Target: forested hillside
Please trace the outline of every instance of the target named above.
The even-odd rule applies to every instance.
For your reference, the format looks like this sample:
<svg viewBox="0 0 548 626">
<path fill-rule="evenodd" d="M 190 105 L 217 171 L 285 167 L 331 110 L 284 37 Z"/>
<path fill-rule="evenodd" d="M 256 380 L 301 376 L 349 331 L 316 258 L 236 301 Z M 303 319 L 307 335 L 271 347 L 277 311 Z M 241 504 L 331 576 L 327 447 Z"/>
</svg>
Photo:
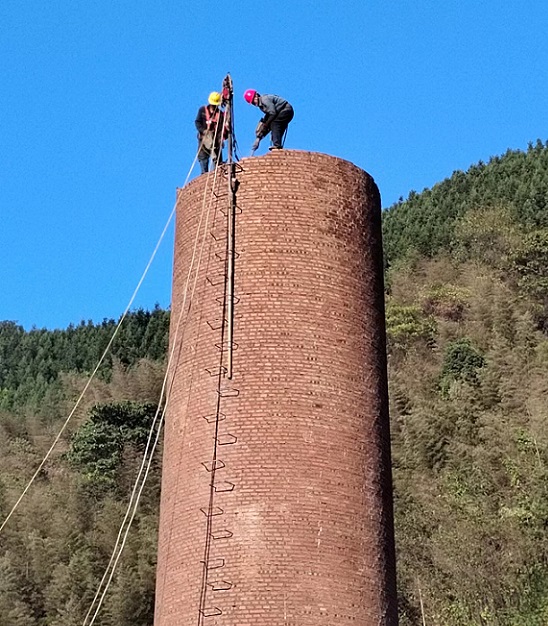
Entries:
<svg viewBox="0 0 548 626">
<path fill-rule="evenodd" d="M 401 626 L 446 626 L 545 626 L 548 622 L 548 152 L 548 147 L 538 141 L 525 152 L 513 151 L 474 166 L 390 208 L 383 217 L 387 265 L 387 323 Z M 89 390 L 69 432 L 0 537 L 0 626 L 81 626 L 115 542 L 163 377 L 169 313 L 158 310 L 130 315 L 107 362 Z M 10 322 L 0 324 L 0 519 L 4 518 L 46 451 L 108 341 L 116 322 L 88 323 L 63 331 L 25 330 Z M 159 454 L 99 623 L 103 626 L 149 626 L 152 620 L 160 464 Z"/>
<path fill-rule="evenodd" d="M 143 453 L 150 422 L 161 392 L 170 313 L 156 308 L 153 312 L 137 311 L 127 317 L 105 361 L 56 450 L 21 505 L 0 536 L 0 626 L 81 626 L 112 552 Z M 84 323 L 63 331 L 32 330 L 28 332 L 11 322 L 0 323 L 0 518 L 2 522 L 34 472 L 70 411 L 109 341 L 118 322 L 107 320 L 99 324 Z M 152 469 L 124 555 L 98 624 L 152 625 L 160 470 L 160 455 Z"/>
<path fill-rule="evenodd" d="M 470 168 L 388 210 L 384 216 L 384 233 L 387 255 L 387 319 L 396 521 L 402 624 L 421 624 L 420 600 L 422 596 L 426 624 L 452 625 L 542 626 L 548 624 L 548 216 L 548 147 L 539 142 L 526 152 L 512 152 Z"/>
<path fill-rule="evenodd" d="M 384 213 L 385 255 L 391 264 L 413 250 L 429 258 L 441 250 L 449 250 L 458 243 L 458 234 L 455 230 L 461 217 L 476 209 L 503 209 L 512 221 L 526 228 L 548 228 L 548 145 L 538 140 L 535 144 L 530 144 L 526 152 L 508 150 L 504 156 L 491 158 L 488 163 L 479 163 L 469 168 L 467 172 L 455 171 L 451 177 L 421 193 L 411 192 L 407 200 L 402 200 Z"/>
<path fill-rule="evenodd" d="M 39 408 L 45 395 L 59 379 L 60 372 L 84 373 L 93 371 L 113 335 L 118 322 L 111 319 L 98 324 L 87 322 L 61 330 L 49 331 L 44 329 L 25 332 L 21 326 L 9 321 L 0 322 L 0 409 L 16 408 L 30 403 Z M 100 374 L 103 379 L 108 379 L 115 361 L 128 366 L 134 365 L 139 359 L 146 358 L 157 360 L 163 359 L 167 348 L 167 337 L 170 314 L 158 308 L 151 312 L 140 310 L 132 313 L 125 319 L 101 368 Z"/>
</svg>

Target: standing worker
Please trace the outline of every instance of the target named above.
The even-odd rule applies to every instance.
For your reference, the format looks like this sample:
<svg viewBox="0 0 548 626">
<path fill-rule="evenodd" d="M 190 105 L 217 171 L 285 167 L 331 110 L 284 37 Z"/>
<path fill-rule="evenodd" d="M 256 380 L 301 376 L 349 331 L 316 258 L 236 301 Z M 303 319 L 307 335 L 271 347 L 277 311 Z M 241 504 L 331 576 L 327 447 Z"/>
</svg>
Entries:
<svg viewBox="0 0 548 626">
<path fill-rule="evenodd" d="M 272 144 L 270 149 L 282 149 L 284 134 L 287 130 L 288 126 L 294 115 L 294 110 L 290 103 L 276 95 L 260 95 L 256 90 L 247 90 L 244 94 L 244 98 L 248 103 L 258 107 L 265 115 L 260 121 L 256 131 L 256 138 L 252 148 L 252 155 L 257 149 L 261 140 L 270 132 Z"/>
<path fill-rule="evenodd" d="M 196 117 L 195 123 L 198 134 L 199 149 L 198 154 L 198 160 L 200 164 L 202 174 L 208 172 L 209 168 L 209 159 L 212 158 L 215 165 L 222 163 L 222 154 L 223 140 L 225 139 L 226 129 L 224 128 L 225 118 L 224 112 L 220 108 L 222 101 L 222 97 L 220 93 L 213 91 L 208 98 L 208 104 L 200 107 Z"/>
</svg>

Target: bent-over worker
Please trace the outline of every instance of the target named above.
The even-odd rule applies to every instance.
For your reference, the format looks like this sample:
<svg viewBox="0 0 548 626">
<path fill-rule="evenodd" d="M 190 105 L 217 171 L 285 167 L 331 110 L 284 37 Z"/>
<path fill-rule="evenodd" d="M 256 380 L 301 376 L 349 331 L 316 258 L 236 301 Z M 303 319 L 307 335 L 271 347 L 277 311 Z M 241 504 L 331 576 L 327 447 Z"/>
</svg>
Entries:
<svg viewBox="0 0 548 626">
<path fill-rule="evenodd" d="M 270 149 L 282 149 L 284 134 L 294 116 L 294 110 L 290 103 L 276 95 L 262 95 L 254 90 L 247 90 L 244 94 L 244 98 L 248 103 L 258 107 L 265 114 L 258 124 L 256 131 L 256 138 L 252 148 L 252 154 L 257 149 L 262 138 L 271 132 L 271 140 L 272 144 Z"/>
</svg>

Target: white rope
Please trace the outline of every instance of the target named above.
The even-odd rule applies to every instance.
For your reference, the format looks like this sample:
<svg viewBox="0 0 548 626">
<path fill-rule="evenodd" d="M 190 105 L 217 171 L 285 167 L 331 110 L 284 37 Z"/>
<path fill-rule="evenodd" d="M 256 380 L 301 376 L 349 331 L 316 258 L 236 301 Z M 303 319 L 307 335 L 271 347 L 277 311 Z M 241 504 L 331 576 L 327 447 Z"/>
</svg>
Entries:
<svg viewBox="0 0 548 626">
<path fill-rule="evenodd" d="M 174 350 L 175 342 L 174 342 L 169 356 L 163 381 L 157 410 L 153 419 L 146 444 L 142 462 L 137 475 L 125 515 L 123 520 L 108 564 L 84 621 L 85 625 L 101 592 L 102 587 L 114 562 L 114 568 L 117 562 L 117 550 L 135 498 L 144 467 L 147 461 L 147 457 L 152 437 L 161 407 L 165 392 L 167 379 Z M 195 241 L 193 253 L 184 289 L 183 303 L 176 327 L 176 335 L 177 335 L 184 310 L 186 301 L 189 280 L 193 267 L 197 243 Z M 101 606 L 104 597 L 104 593 L 101 597 L 100 603 L 90 623 L 92 624 L 96 617 Z M 197 232 L 196 241 L 199 235 L 202 217 L 201 217 Z M 110 583 L 111 578 L 108 579 L 107 588 Z"/>
<path fill-rule="evenodd" d="M 157 410 L 152 422 L 143 458 L 117 538 L 108 564 L 90 607 L 84 619 L 83 626 L 92 626 L 102 606 L 111 583 L 118 563 L 126 543 L 150 469 L 155 450 L 158 442 L 170 396 L 166 392 L 166 386 L 176 346 L 181 323 L 185 310 L 189 284 L 193 269 L 204 216 L 206 215 L 201 248 L 198 257 L 193 284 L 189 301 L 189 312 L 193 300 L 202 259 L 213 198 L 213 191 L 215 187 L 219 166 L 218 159 L 215 166 L 209 205 L 206 213 L 207 181 L 205 186 L 201 213 L 193 248 L 193 251 L 183 293 L 183 301 L 177 322 L 163 382 Z M 164 395 L 166 395 L 166 400 L 158 426 L 156 427 Z M 156 435 L 152 448 L 149 447 L 155 428 Z M 91 621 L 88 620 L 97 602 Z M 171 380 L 170 390 L 174 379 L 174 375 Z"/>
<path fill-rule="evenodd" d="M 123 549 L 145 484 L 148 477 L 149 472 L 162 427 L 163 421 L 163 413 L 157 428 L 156 429 L 156 436 L 151 449 L 150 443 L 156 424 L 158 417 L 158 411 L 153 420 L 143 460 L 125 516 L 119 531 L 117 539 L 110 559 L 102 578 L 93 600 L 83 622 L 84 626 L 93 624 L 101 608 Z M 130 518 L 122 542 L 120 541 L 129 516 Z M 95 611 L 90 621 L 87 620 L 95 607 Z M 145 463 L 146 467 L 142 481 L 141 480 Z M 95 605 L 101 593 L 101 596 L 96 607 Z"/>
<path fill-rule="evenodd" d="M 123 521 L 109 562 L 93 601 L 84 621 L 84 626 L 92 626 L 101 608 L 113 578 L 118 563 L 126 543 L 129 533 L 148 475 L 163 423 L 163 417 L 167 409 L 169 399 L 168 395 L 162 414 L 152 449 L 148 455 L 149 446 L 158 416 L 157 412 L 152 423 L 142 463 L 137 477 L 126 513 Z M 177 338 L 185 308 L 189 282 L 195 257 L 196 245 L 199 238 L 205 205 L 205 199 L 207 192 L 207 184 L 204 196 L 204 204 L 197 233 L 191 264 L 187 278 L 181 310 L 178 320 L 161 393 L 160 406 L 165 392 L 165 386 L 174 352 L 177 344 Z M 211 207 L 211 201 L 206 216 L 206 223 L 204 227 L 204 235 L 197 266 L 189 306 L 191 306 L 195 289 L 205 242 Z M 101 597 L 92 618 L 88 624 L 87 620 L 99 595 L 101 593 Z M 144 477 L 141 479 L 145 462 L 147 465 Z M 216 166 L 212 191 L 214 187 L 217 171 Z M 126 527 L 122 541 L 120 539 L 125 525 Z M 108 575 L 108 579 L 102 592 L 101 589 Z M 136 496 L 137 487 L 139 490 Z M 129 521 L 126 525 L 129 516 Z"/>
<path fill-rule="evenodd" d="M 107 355 L 118 333 L 120 328 L 128 313 L 146 276 L 169 227 L 174 215 L 176 209 L 177 201 L 176 201 L 153 252 L 131 297 L 107 345 L 96 366 L 83 389 L 75 404 L 52 443 L 46 454 L 7 516 L 0 526 L 0 533 L 1 533 L 48 460 L 61 437 L 75 413 L 96 374 Z M 197 160 L 198 152 L 194 159 L 183 186 L 186 185 Z"/>
<path fill-rule="evenodd" d="M 211 210 L 211 205 L 212 197 L 211 195 L 209 208 L 206 217 L 206 224 L 204 228 L 204 237 L 202 241 L 202 245 L 200 251 L 198 266 L 200 265 L 205 245 L 205 236 L 209 222 L 209 217 Z M 211 193 L 212 193 L 215 188 L 217 177 L 219 164 L 216 162 Z M 207 182 L 204 192 L 202 207 L 202 216 L 204 208 L 207 192 Z M 179 318 L 173 343 L 174 347 L 176 345 L 176 341 L 179 325 L 180 318 Z M 192 291 L 192 297 L 196 286 L 198 272 L 196 272 L 194 283 Z M 181 315 L 184 309 L 184 304 L 181 308 Z M 173 383 L 175 372 L 173 372 L 172 384 Z M 185 431 L 184 429 L 182 437 L 184 440 Z M 163 594 L 160 600 L 160 605 L 163 600 Z M 165 587 L 162 584 L 162 593 Z"/>
</svg>

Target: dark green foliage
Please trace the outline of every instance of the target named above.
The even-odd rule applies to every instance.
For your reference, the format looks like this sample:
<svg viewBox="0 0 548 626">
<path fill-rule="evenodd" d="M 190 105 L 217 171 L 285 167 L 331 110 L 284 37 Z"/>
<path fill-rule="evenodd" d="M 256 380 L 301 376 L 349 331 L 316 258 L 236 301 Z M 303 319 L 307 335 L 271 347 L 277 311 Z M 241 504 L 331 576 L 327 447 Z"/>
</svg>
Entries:
<svg viewBox="0 0 548 626">
<path fill-rule="evenodd" d="M 485 360 L 481 353 L 474 347 L 468 338 L 463 338 L 452 342 L 447 345 L 444 358 L 442 372 L 442 380 L 447 382 L 456 381 L 464 381 L 473 384 L 478 383 L 478 370 L 485 366 Z"/>
<path fill-rule="evenodd" d="M 510 255 L 509 262 L 509 270 L 515 278 L 518 286 L 523 293 L 531 297 L 535 305 L 534 312 L 539 327 L 547 330 L 548 324 L 548 228 L 534 231 L 526 235 L 516 248 Z"/>
<path fill-rule="evenodd" d="M 111 489 L 116 486 L 117 474 L 120 468 L 125 450 L 130 447 L 142 454 L 145 448 L 151 424 L 158 407 L 153 404 L 142 404 L 131 402 L 124 402 L 96 406 L 91 410 L 89 418 L 76 433 L 73 437 L 66 457 L 71 466 L 84 475 L 91 485 L 99 489 Z"/>
<path fill-rule="evenodd" d="M 79 326 L 71 326 L 65 330 L 32 330 L 28 332 L 13 322 L 0 322 L 0 408 L 12 410 L 27 405 L 37 408 L 48 394 L 54 389 L 61 372 L 91 373 L 98 363 L 117 325 L 116 320 L 105 320 L 99 324 L 81 322 Z M 129 314 L 124 321 L 99 372 L 103 379 L 108 380 L 112 369 L 113 358 L 119 361 L 124 365 L 131 366 L 143 358 L 163 359 L 166 353 L 169 324 L 169 312 L 157 308 L 151 312 L 139 310 Z"/>
<path fill-rule="evenodd" d="M 469 168 L 467 172 L 457 171 L 450 178 L 419 194 L 411 192 L 407 200 L 399 202 L 386 210 L 383 215 L 383 234 L 386 260 L 390 265 L 413 250 L 427 256 L 432 256 L 442 249 L 450 249 L 456 244 L 455 227 L 457 220 L 471 210 L 505 205 L 515 221 L 527 228 L 548 227 L 548 142 L 544 145 L 539 139 L 535 145 L 531 144 L 526 152 L 508 150 L 504 156 L 491 158 L 487 165 L 481 162 Z"/>
<path fill-rule="evenodd" d="M 436 350 L 417 351 L 415 343 L 405 347 L 398 360 L 391 360 L 390 383 L 396 519 L 402 626 L 417 626 L 421 623 L 418 588 L 422 593 L 427 623 L 449 626 L 515 626 L 548 624 L 548 539 L 548 442 L 544 420 L 548 409 L 546 339 L 536 328 L 530 312 L 530 301 L 499 269 L 475 263 L 461 266 L 459 272 L 448 272 L 438 258 L 414 266 L 412 290 L 407 287 L 407 273 L 396 277 L 392 299 L 405 298 L 406 306 L 416 306 L 420 302 L 437 317 Z M 448 294 L 465 294 L 466 310 L 458 319 L 444 313 Z M 439 281 L 444 273 L 451 283 Z"/>
<path fill-rule="evenodd" d="M 0 539 L 0 624 L 27 626 L 81 626 L 110 557 L 141 460 L 155 406 L 128 402 L 115 402 L 93 408 L 89 417 L 75 434 L 70 451 L 50 462 L 51 469 L 34 486 Z M 129 540 L 118 567 L 98 623 L 108 626 L 149 626 L 153 621 L 156 547 L 160 468 L 156 459 L 142 495 Z M 16 442 L 0 439 L 4 454 L 0 459 L 0 477 L 12 487 L 17 477 L 13 472 L 20 467 L 27 476 L 38 461 L 27 462 Z M 3 520 L 7 512 L 5 484 L 0 481 L 0 513 Z M 20 490 L 9 491 L 10 507 Z M 27 441 L 25 449 L 33 446 Z"/>
<path fill-rule="evenodd" d="M 455 241 L 452 247 L 454 256 L 460 261 L 466 261 L 473 259 L 499 269 L 505 269 L 511 251 L 518 243 L 522 236 L 522 227 L 515 219 L 507 206 L 486 207 L 480 206 L 467 211 L 455 224 Z"/>
</svg>

